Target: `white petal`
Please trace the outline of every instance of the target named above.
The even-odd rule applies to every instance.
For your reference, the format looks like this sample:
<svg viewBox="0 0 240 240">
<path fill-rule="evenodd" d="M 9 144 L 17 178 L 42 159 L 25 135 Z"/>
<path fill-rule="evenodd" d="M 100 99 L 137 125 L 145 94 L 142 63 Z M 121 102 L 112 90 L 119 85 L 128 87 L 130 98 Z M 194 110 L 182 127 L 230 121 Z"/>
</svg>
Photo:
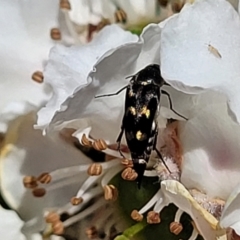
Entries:
<svg viewBox="0 0 240 240">
<path fill-rule="evenodd" d="M 69 187 L 70 186 L 63 186 L 47 193 L 43 198 L 37 199 L 32 196 L 30 191 L 24 188 L 22 181 L 24 176 L 29 175 L 33 175 L 37 176 L 44 172 L 49 172 L 59 168 L 87 163 L 91 161 L 75 148 L 55 136 L 49 137 L 43 137 L 40 130 L 35 130 L 32 128 L 35 118 L 35 113 L 29 113 L 28 115 L 19 117 L 11 123 L 1 150 L 1 159 L 0 163 L 1 191 L 4 198 L 11 207 L 17 211 L 24 220 L 29 220 L 36 216 L 40 218 L 43 216 L 42 213 L 44 208 L 61 206 L 69 202 L 69 199 L 76 193 L 81 182 L 84 181 L 86 176 L 83 174 L 81 178 Z"/>
<path fill-rule="evenodd" d="M 180 125 L 179 134 L 183 149 L 183 154 L 184 160 L 182 164 L 182 173 L 181 182 L 188 188 L 197 188 L 212 197 L 218 197 L 226 200 L 233 189 L 240 181 L 240 177 L 238 169 L 240 168 L 239 154 L 240 134 L 240 129 L 238 124 L 232 121 L 228 114 L 227 104 L 224 103 L 224 98 L 218 104 L 209 102 L 206 104 L 205 108 L 199 109 L 195 116 Z M 204 100 L 207 101 L 208 97 Z"/>
<path fill-rule="evenodd" d="M 11 1 L 3 0 L 0 3 L 0 26 L 1 36 L 0 40 L 1 46 L 0 54 L 1 60 L 1 65 L 0 69 L 1 75 L 1 83 L 0 87 L 1 95 L 1 99 L 0 108 L 5 107 L 9 102 L 13 101 L 26 100 L 33 104 L 40 104 L 49 97 L 50 90 L 46 84 L 41 84 L 34 82 L 31 78 L 32 73 L 37 70 L 42 70 L 44 62 L 47 58 L 48 52 L 53 43 L 50 37 L 50 29 L 58 26 L 57 16 L 58 14 L 58 0 L 47 0 L 37 1 L 29 0 L 25 1 L 21 0 L 15 0 Z"/>
<path fill-rule="evenodd" d="M 136 38 L 131 35 L 123 37 L 122 41 L 119 40 L 120 47 L 108 52 L 101 58 L 99 60 L 95 66 L 95 70 L 90 74 L 91 82 L 87 87 L 75 92 L 73 98 L 69 98 L 64 104 L 68 108 L 64 111 L 56 114 L 51 124 L 53 126 L 65 121 L 67 122 L 75 119 L 90 118 L 92 129 L 91 135 L 97 138 L 102 138 L 111 142 L 115 142 L 120 127 L 123 114 L 124 96 L 124 92 L 123 92 L 116 96 L 99 98 L 97 99 L 93 98 L 97 95 L 112 93 L 116 92 L 120 89 L 128 84 L 129 79 L 125 79 L 126 77 L 134 74 L 147 65 L 154 63 L 159 63 L 159 55 L 157 54 L 160 46 L 157 40 L 162 30 L 158 26 L 153 24 L 146 28 L 140 40 L 136 43 Z M 79 130 L 83 129 L 79 125 Z M 120 38 L 120 33 L 117 38 Z"/>
<path fill-rule="evenodd" d="M 171 203 L 173 203 L 179 208 L 185 212 L 189 214 L 195 223 L 202 236 L 207 240 L 211 240 L 216 239 L 217 236 L 222 235 L 222 232 L 218 231 L 216 231 L 216 229 L 218 221 L 209 213 L 200 206 L 193 198 L 184 186 L 180 183 L 174 180 L 167 180 L 161 182 L 161 190 L 163 193 L 164 198 L 163 200 L 165 205 L 167 205 Z"/>
<path fill-rule="evenodd" d="M 54 91 L 54 95 L 46 107 L 41 110 L 38 114 L 38 125 L 43 127 L 49 123 L 56 111 L 60 110 L 61 104 L 65 101 L 67 97 L 71 96 L 77 88 L 81 88 L 87 84 L 87 77 L 94 65 L 104 53 L 121 45 L 126 43 L 136 41 L 137 37 L 123 30 L 119 27 L 115 25 L 113 25 L 104 28 L 91 43 L 81 46 L 73 46 L 69 48 L 61 46 L 54 47 L 51 52 L 50 59 L 46 68 L 45 77 L 47 82 L 52 85 Z M 84 103 L 82 102 L 77 104 L 77 108 L 74 109 L 74 114 L 81 113 L 80 109 L 83 107 Z M 65 103 L 66 107 L 69 103 Z M 92 97 L 88 94 L 89 97 Z"/>
<path fill-rule="evenodd" d="M 220 222 L 220 226 L 226 228 L 230 227 L 231 228 L 235 230 L 238 235 L 240 235 L 240 185 L 238 185 L 233 191 L 227 200 L 221 217 Z"/>
<path fill-rule="evenodd" d="M 227 1 L 223 0 L 197 0 L 192 4 L 186 4 L 180 13 L 167 22 L 162 32 L 161 41 L 161 64 L 163 78 L 167 80 L 172 85 L 182 91 L 192 93 L 199 92 L 203 89 L 211 88 L 217 90 L 226 94 L 229 100 L 229 106 L 235 114 L 238 120 L 240 120 L 239 88 L 240 64 L 240 22 L 239 15 Z M 208 43 L 217 50 L 209 51 Z M 221 54 L 220 58 L 217 53 Z"/>
<path fill-rule="evenodd" d="M 0 222 L 1 234 L 1 238 L 5 240 L 14 240 L 12 239 L 27 240 L 21 232 L 21 227 L 23 226 L 23 222 L 22 222 L 14 211 L 3 209 L 1 206 L 0 208 Z"/>
</svg>

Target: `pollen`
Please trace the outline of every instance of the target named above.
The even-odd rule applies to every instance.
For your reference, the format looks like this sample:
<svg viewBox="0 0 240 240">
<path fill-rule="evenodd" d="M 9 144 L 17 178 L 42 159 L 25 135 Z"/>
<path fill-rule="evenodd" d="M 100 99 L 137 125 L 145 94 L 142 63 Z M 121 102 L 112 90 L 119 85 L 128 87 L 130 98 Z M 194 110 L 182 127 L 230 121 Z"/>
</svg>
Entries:
<svg viewBox="0 0 240 240">
<path fill-rule="evenodd" d="M 60 219 L 60 217 L 58 213 L 54 212 L 49 212 L 47 216 L 45 217 L 45 221 L 48 223 L 54 223 L 59 221 Z"/>
<path fill-rule="evenodd" d="M 35 188 L 35 190 L 34 188 L 32 192 L 33 196 L 38 197 L 42 197 L 46 194 L 46 190 L 43 188 Z"/>
<path fill-rule="evenodd" d="M 71 204 L 75 206 L 80 204 L 84 201 L 83 200 L 80 196 L 79 198 L 77 197 L 72 197 L 71 200 Z"/>
<path fill-rule="evenodd" d="M 148 107 L 144 106 L 141 110 L 140 114 L 143 115 L 147 116 L 145 117 L 148 118 L 150 117 L 150 110 L 146 108 Z"/>
<path fill-rule="evenodd" d="M 49 184 L 51 182 L 52 178 L 50 174 L 48 173 L 42 173 L 39 177 L 38 175 L 37 181 L 38 181 L 43 184 Z"/>
<path fill-rule="evenodd" d="M 143 219 L 143 215 L 138 212 L 137 210 L 133 210 L 131 214 L 131 218 L 136 221 L 139 222 L 141 222 Z"/>
<path fill-rule="evenodd" d="M 129 112 L 130 110 L 131 114 L 135 116 L 136 114 L 136 109 L 133 107 L 129 107 Z"/>
<path fill-rule="evenodd" d="M 179 222 L 172 222 L 170 225 L 170 232 L 171 232 L 176 235 L 179 235 L 183 229 L 183 227 L 181 223 Z"/>
<path fill-rule="evenodd" d="M 222 58 L 221 54 L 219 52 L 216 48 L 209 44 L 208 43 L 208 48 L 209 52 L 213 54 L 214 56 L 218 58 Z"/>
<path fill-rule="evenodd" d="M 25 187 L 26 188 L 32 189 L 37 187 L 38 186 L 37 182 L 37 178 L 33 176 L 25 176 L 23 179 L 23 184 Z"/>
<path fill-rule="evenodd" d="M 138 175 L 135 170 L 129 167 L 125 168 L 127 169 L 124 169 L 121 175 L 124 180 L 132 181 L 136 180 L 136 179 Z"/>
<path fill-rule="evenodd" d="M 88 175 L 92 176 L 96 176 L 101 175 L 102 171 L 102 165 L 100 164 L 94 163 L 90 165 L 87 172 L 88 174 Z"/>
<path fill-rule="evenodd" d="M 121 9 L 118 9 L 115 13 L 115 21 L 118 23 L 126 23 L 127 19 L 127 15 L 125 11 Z"/>
<path fill-rule="evenodd" d="M 107 148 L 107 143 L 102 139 L 98 139 L 100 140 L 95 140 L 92 145 L 94 149 L 100 151 L 108 149 Z"/>
<path fill-rule="evenodd" d="M 60 0 L 60 9 L 71 10 L 71 6 L 69 1 L 67 0 Z"/>
<path fill-rule="evenodd" d="M 50 32 L 50 35 L 53 40 L 58 40 L 56 41 L 61 40 L 61 33 L 59 29 L 57 28 L 52 28 Z"/>
<path fill-rule="evenodd" d="M 118 196 L 118 192 L 117 188 L 113 185 L 107 185 L 103 187 L 104 191 L 104 196 L 105 200 L 108 200 L 113 201 L 117 200 Z"/>
<path fill-rule="evenodd" d="M 41 71 L 37 71 L 33 73 L 32 76 L 32 80 L 33 80 L 38 83 L 43 83 L 44 77 L 42 72 Z"/>
<path fill-rule="evenodd" d="M 159 215 L 160 214 L 154 211 L 150 211 L 149 213 L 148 211 L 147 218 L 147 222 L 150 224 L 157 224 L 161 222 L 161 220 Z"/>
</svg>

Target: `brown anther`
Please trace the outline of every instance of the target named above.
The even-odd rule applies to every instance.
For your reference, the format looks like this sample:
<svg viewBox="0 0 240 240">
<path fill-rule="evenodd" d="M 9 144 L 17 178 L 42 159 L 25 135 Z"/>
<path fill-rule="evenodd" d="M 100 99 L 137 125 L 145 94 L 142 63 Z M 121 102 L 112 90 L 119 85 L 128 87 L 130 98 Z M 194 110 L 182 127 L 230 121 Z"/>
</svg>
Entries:
<svg viewBox="0 0 240 240">
<path fill-rule="evenodd" d="M 76 205 L 78 205 L 82 203 L 83 201 L 83 200 L 80 196 L 79 198 L 75 197 L 72 197 L 71 200 L 71 204 L 75 206 Z"/>
<path fill-rule="evenodd" d="M 64 232 L 64 226 L 62 222 L 60 221 L 58 221 L 52 224 L 53 233 L 57 235 L 62 235 Z"/>
<path fill-rule="evenodd" d="M 103 18 L 96 27 L 96 31 L 100 31 L 102 29 L 106 26 L 111 24 L 110 20 L 108 19 Z"/>
<path fill-rule="evenodd" d="M 137 210 L 133 210 L 131 214 L 131 218 L 136 221 L 139 222 L 143 220 L 143 215 L 138 212 Z"/>
<path fill-rule="evenodd" d="M 42 83 L 44 79 L 43 72 L 39 71 L 35 71 L 32 75 L 32 80 L 33 80 L 38 83 Z"/>
<path fill-rule="evenodd" d="M 35 190 L 34 188 L 32 192 L 33 196 L 38 197 L 42 197 L 46 194 L 46 190 L 43 188 L 35 188 Z"/>
<path fill-rule="evenodd" d="M 50 174 L 48 173 L 42 173 L 42 174 L 38 176 L 37 181 L 38 181 L 43 184 L 47 184 L 51 182 L 52 178 Z"/>
<path fill-rule="evenodd" d="M 176 235 L 179 235 L 183 229 L 183 227 L 181 223 L 177 222 L 172 222 L 170 225 L 170 232 L 171 232 Z"/>
<path fill-rule="evenodd" d="M 175 13 L 179 13 L 183 7 L 184 6 L 184 2 L 182 2 L 179 0 L 176 1 L 171 4 L 172 11 Z"/>
<path fill-rule="evenodd" d="M 98 231 L 96 227 L 95 226 L 91 226 L 93 227 L 87 228 L 85 232 L 88 238 L 91 239 L 96 239 L 98 236 Z"/>
<path fill-rule="evenodd" d="M 99 140 L 94 141 L 92 145 L 94 149 L 99 150 L 97 151 L 101 151 L 107 149 L 107 145 L 105 141 L 103 139 L 99 139 Z"/>
<path fill-rule="evenodd" d="M 129 167 L 125 169 L 124 169 L 121 175 L 124 180 L 132 181 L 136 180 L 136 179 L 138 175 L 135 170 Z"/>
<path fill-rule="evenodd" d="M 54 212 L 49 212 L 47 216 L 45 217 L 45 221 L 48 223 L 54 223 L 59 221 L 60 219 L 60 217 L 58 213 Z"/>
<path fill-rule="evenodd" d="M 165 7 L 167 6 L 169 1 L 167 0 L 158 0 L 160 6 Z"/>
<path fill-rule="evenodd" d="M 159 215 L 160 214 L 154 211 L 150 211 L 149 213 L 148 211 L 147 218 L 147 222 L 150 224 L 157 224 L 161 222 L 161 220 Z"/>
<path fill-rule="evenodd" d="M 133 161 L 128 159 L 122 159 L 121 164 L 125 166 L 125 167 L 129 167 L 132 168 L 133 166 Z"/>
<path fill-rule="evenodd" d="M 115 21 L 118 23 L 126 23 L 127 19 L 127 15 L 125 11 L 121 9 L 118 9 L 115 13 Z"/>
<path fill-rule="evenodd" d="M 117 200 L 118 195 L 118 191 L 116 187 L 113 185 L 107 185 L 105 186 L 104 187 L 104 194 L 105 200 L 109 200 L 113 201 Z"/>
<path fill-rule="evenodd" d="M 61 40 L 61 33 L 59 29 L 57 28 L 52 28 L 50 32 L 50 35 L 53 40 Z"/>
<path fill-rule="evenodd" d="M 60 0 L 60 9 L 61 9 L 65 10 L 63 9 L 70 10 L 71 10 L 71 6 L 69 1 L 67 0 Z"/>
<path fill-rule="evenodd" d="M 87 172 L 88 174 L 88 175 L 92 176 L 96 176 L 101 175 L 102 171 L 102 165 L 100 164 L 94 163 L 90 165 Z"/>
<path fill-rule="evenodd" d="M 83 134 L 81 141 L 81 142 L 83 146 L 87 146 L 91 147 L 92 145 L 92 141 L 91 141 L 87 138 L 85 134 Z"/>
<path fill-rule="evenodd" d="M 37 187 L 38 186 L 36 177 L 32 176 L 25 176 L 23 179 L 23 183 L 26 188 L 28 188 L 32 189 Z"/>
</svg>

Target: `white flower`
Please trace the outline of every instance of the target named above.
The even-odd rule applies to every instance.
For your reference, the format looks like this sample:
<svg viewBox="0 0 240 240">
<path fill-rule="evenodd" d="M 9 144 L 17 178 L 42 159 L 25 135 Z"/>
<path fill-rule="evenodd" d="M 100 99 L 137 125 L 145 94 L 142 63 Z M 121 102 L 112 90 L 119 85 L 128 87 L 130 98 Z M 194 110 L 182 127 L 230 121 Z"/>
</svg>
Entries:
<svg viewBox="0 0 240 240">
<path fill-rule="evenodd" d="M 90 136 L 95 139 L 103 138 L 109 145 L 114 143 L 119 132 L 123 107 L 124 97 L 123 92 L 116 96 L 96 99 L 94 97 L 98 95 L 116 92 L 129 82 L 125 78 L 134 74 L 142 68 L 151 63 L 160 63 L 159 55 L 160 47 L 159 40 L 162 28 L 157 25 L 150 25 L 143 33 L 138 42 L 126 38 L 126 40 L 123 45 L 115 49 L 108 51 L 95 62 L 94 70 L 90 74 L 88 80 L 88 85 L 84 88 L 85 85 L 80 85 L 82 80 L 87 79 L 87 72 L 81 79 L 76 73 L 80 74 L 82 72 L 68 71 L 66 73 L 59 71 L 63 84 L 71 77 L 76 83 L 75 92 L 62 105 L 61 110 L 58 104 L 49 110 L 48 114 L 43 114 L 39 111 L 39 119 L 45 119 L 43 125 L 46 129 L 48 134 L 54 133 L 54 131 L 67 127 L 74 127 L 77 131 L 73 134 L 83 143 L 82 137 L 84 133 L 88 137 Z M 59 60 L 50 62 L 46 69 L 46 74 L 54 71 L 55 75 L 59 70 L 59 66 L 65 66 L 61 69 L 69 69 L 75 67 L 71 63 L 70 57 L 76 60 L 75 53 L 78 57 L 85 47 L 76 52 L 70 50 L 72 49 L 65 49 L 65 54 L 69 58 L 64 58 L 63 62 L 59 56 L 63 55 L 63 49 L 60 53 L 56 50 L 54 58 Z M 205 236 L 219 235 L 215 232 L 217 221 L 213 216 L 214 223 L 207 231 L 208 225 L 207 220 L 199 221 L 200 229 L 206 229 L 200 232 Z M 182 209 L 197 219 L 197 212 L 191 212 L 192 204 L 198 204 L 195 202 Z M 182 207 L 179 194 L 174 198 L 174 203 L 181 208 Z M 155 196 L 151 201 L 151 206 L 156 203 L 157 210 L 161 212 L 162 208 L 157 208 L 158 204 Z M 105 152 L 116 156 L 120 156 L 109 148 Z M 171 90 L 173 94 L 184 97 L 184 94 Z M 82 120 L 87 120 L 88 124 L 83 126 Z M 112 25 L 108 30 L 116 31 Z M 48 81 L 55 84 L 50 76 Z M 56 107 L 59 109 L 52 118 Z M 164 115 L 169 115 L 169 111 L 164 111 Z M 149 209 L 148 204 L 146 208 L 143 212 Z M 157 195 L 162 194 L 161 189 Z M 166 107 L 168 102 L 163 103 Z M 48 127 L 50 118 L 52 119 Z M 169 202 L 165 202 L 166 206 Z M 65 101 L 62 98 L 61 102 Z M 77 89 L 77 82 L 79 85 Z M 63 96 L 66 98 L 67 94 Z M 172 114 L 171 116 L 177 117 Z"/>
<path fill-rule="evenodd" d="M 225 0 L 213 1 L 197 1 L 192 4 L 186 4 L 181 13 L 170 19 L 166 24 L 163 30 L 161 38 L 161 67 L 163 76 L 171 85 L 180 90 L 187 93 L 203 93 L 193 98 L 193 102 L 197 111 L 194 117 L 191 117 L 189 121 L 182 125 L 179 133 L 183 144 L 184 154 L 184 161 L 182 167 L 182 181 L 185 186 L 189 188 L 195 187 L 214 197 L 219 197 L 227 201 L 220 223 L 224 228 L 231 227 L 240 235 L 239 218 L 235 213 L 240 206 L 237 203 L 238 195 L 236 190 L 230 195 L 234 188 L 238 189 L 240 181 L 239 174 L 239 133 L 240 129 L 239 124 L 233 121 L 232 118 L 238 122 L 240 117 L 238 91 L 239 81 L 239 66 L 240 56 L 239 52 L 240 24 L 240 19 L 238 14 Z M 179 104 L 185 103 L 180 101 Z"/>
</svg>

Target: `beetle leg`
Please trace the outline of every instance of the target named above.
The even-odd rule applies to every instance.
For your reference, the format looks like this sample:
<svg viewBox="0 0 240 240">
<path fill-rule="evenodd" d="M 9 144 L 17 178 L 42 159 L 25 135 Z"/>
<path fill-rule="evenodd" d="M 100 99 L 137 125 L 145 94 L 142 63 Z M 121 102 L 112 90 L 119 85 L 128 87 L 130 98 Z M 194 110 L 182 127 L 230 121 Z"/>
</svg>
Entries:
<svg viewBox="0 0 240 240">
<path fill-rule="evenodd" d="M 161 93 L 167 96 L 169 101 L 170 108 L 174 113 L 183 118 L 186 120 L 189 120 L 187 118 L 177 112 L 173 109 L 172 102 L 170 96 L 171 95 L 167 92 L 163 90 L 161 90 Z"/>
<path fill-rule="evenodd" d="M 117 91 L 117 92 L 109 94 L 99 95 L 94 97 L 97 98 L 106 97 L 113 96 L 117 95 L 128 87 L 128 86 L 129 85 L 125 86 Z"/>
<path fill-rule="evenodd" d="M 165 167 L 168 171 L 170 174 L 171 172 L 163 158 L 160 152 L 156 147 L 157 141 L 158 131 L 156 130 L 154 141 L 153 146 L 153 150 L 155 150 L 158 156 L 161 160 Z"/>
<path fill-rule="evenodd" d="M 116 143 L 117 141 L 117 149 L 122 157 L 125 158 L 125 157 L 121 151 L 120 147 L 121 149 L 121 140 L 124 132 L 124 128 L 122 125 L 121 130 L 118 137 Z"/>
</svg>

